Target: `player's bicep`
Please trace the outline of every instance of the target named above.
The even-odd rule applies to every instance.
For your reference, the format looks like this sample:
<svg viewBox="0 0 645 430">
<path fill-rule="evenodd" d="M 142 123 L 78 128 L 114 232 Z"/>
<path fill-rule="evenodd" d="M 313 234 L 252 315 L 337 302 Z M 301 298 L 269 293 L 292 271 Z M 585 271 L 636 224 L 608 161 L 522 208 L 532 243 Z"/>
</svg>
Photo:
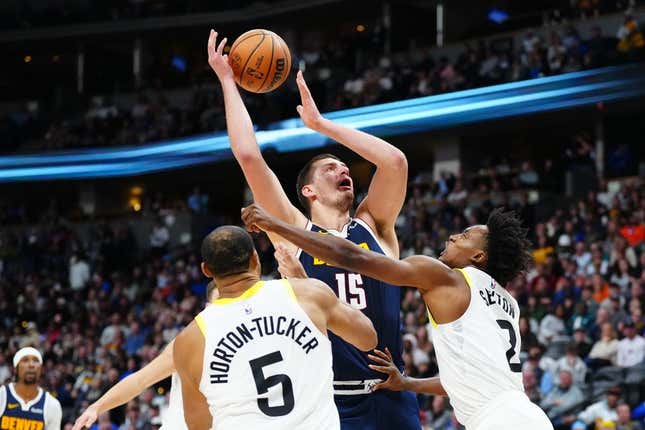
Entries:
<svg viewBox="0 0 645 430">
<path fill-rule="evenodd" d="M 362 211 L 366 211 L 373 220 L 378 231 L 382 234 L 384 229 L 393 227 L 404 203 L 407 189 L 407 180 L 408 176 L 407 163 L 404 156 L 402 161 L 386 168 L 383 167 L 377 168 L 369 186 L 368 193 L 355 212 L 359 215 Z"/>
<path fill-rule="evenodd" d="M 342 302 L 335 297 L 329 288 L 325 286 L 333 298 L 330 302 L 328 318 L 328 329 L 347 342 L 364 351 L 368 351 L 376 347 L 377 341 L 377 335 L 372 323 L 362 312 Z"/>
</svg>

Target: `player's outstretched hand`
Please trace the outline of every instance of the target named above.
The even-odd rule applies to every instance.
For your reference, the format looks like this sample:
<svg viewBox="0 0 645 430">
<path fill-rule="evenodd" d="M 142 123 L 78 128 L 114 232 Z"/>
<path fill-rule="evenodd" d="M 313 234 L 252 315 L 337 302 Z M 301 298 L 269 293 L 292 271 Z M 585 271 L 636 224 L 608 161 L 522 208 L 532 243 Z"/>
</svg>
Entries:
<svg viewBox="0 0 645 430">
<path fill-rule="evenodd" d="M 248 231 L 255 232 L 266 231 L 270 230 L 274 220 L 262 207 L 254 203 L 249 206 L 241 209 L 241 217 Z"/>
<path fill-rule="evenodd" d="M 285 278 L 307 278 L 306 272 L 300 262 L 293 253 L 291 249 L 284 244 L 278 242 L 276 245 L 276 250 L 274 254 L 275 259 L 279 263 L 278 270 L 281 275 Z"/>
<path fill-rule="evenodd" d="M 86 410 L 75 422 L 71 430 L 76 430 L 89 429 L 92 425 L 98 418 L 98 411 L 90 405 Z"/>
<path fill-rule="evenodd" d="M 217 46 L 217 41 L 218 33 L 211 29 L 207 45 L 208 59 L 209 64 L 216 74 L 222 83 L 226 80 L 232 80 L 234 83 L 234 74 L 228 60 L 228 55 L 222 54 L 227 41 L 225 37 Z"/>
<path fill-rule="evenodd" d="M 372 391 L 376 391 L 380 389 L 388 389 L 394 391 L 399 391 L 404 390 L 405 377 L 401 373 L 394 363 L 392 356 L 388 348 L 386 347 L 384 352 L 377 349 L 372 352 L 376 355 L 368 354 L 368 358 L 378 365 L 370 364 L 369 366 L 371 369 L 388 375 L 387 380 L 376 385 L 372 389 Z"/>
<path fill-rule="evenodd" d="M 298 71 L 296 81 L 301 98 L 301 105 L 298 105 L 296 109 L 306 127 L 317 131 L 323 118 L 319 111 L 303 77 L 302 71 Z"/>
</svg>

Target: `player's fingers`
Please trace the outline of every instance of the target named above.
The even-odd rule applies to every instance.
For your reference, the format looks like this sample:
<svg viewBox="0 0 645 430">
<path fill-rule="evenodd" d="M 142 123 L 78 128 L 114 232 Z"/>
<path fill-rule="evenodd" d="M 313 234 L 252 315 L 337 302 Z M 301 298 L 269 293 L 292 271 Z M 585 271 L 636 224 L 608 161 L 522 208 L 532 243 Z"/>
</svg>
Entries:
<svg viewBox="0 0 645 430">
<path fill-rule="evenodd" d="M 296 81 L 303 101 L 311 98 L 311 94 L 306 83 L 303 76 L 302 71 L 298 71 L 297 77 Z"/>
<path fill-rule="evenodd" d="M 382 388 L 385 384 L 385 382 L 380 382 L 382 383 L 376 384 L 376 385 L 372 387 L 371 392 L 373 392 L 377 391 Z"/>
<path fill-rule="evenodd" d="M 227 40 L 226 36 L 225 39 L 224 37 L 218 46 L 217 48 L 217 52 L 220 56 L 221 55 L 223 54 L 223 50 L 226 44 Z"/>
<path fill-rule="evenodd" d="M 386 360 L 382 358 L 369 354 L 368 353 L 368 358 L 372 361 L 381 365 L 385 366 L 389 365 L 389 362 Z"/>
<path fill-rule="evenodd" d="M 384 352 L 377 349 L 376 348 L 373 352 L 385 361 L 390 362 L 391 362 L 391 356 L 389 356 L 385 353 Z"/>
<path fill-rule="evenodd" d="M 302 116 L 303 110 L 303 109 L 302 105 L 298 105 L 296 108 L 297 111 L 300 116 Z"/>
<path fill-rule="evenodd" d="M 208 43 L 208 52 L 209 56 L 212 56 L 215 52 L 215 48 L 217 37 L 217 32 L 215 32 L 212 28 L 211 30 Z"/>
<path fill-rule="evenodd" d="M 373 365 L 371 364 L 367 366 L 371 368 L 371 369 L 381 373 L 389 375 L 391 372 L 391 371 L 390 367 L 386 366 Z"/>
<path fill-rule="evenodd" d="M 391 352 L 390 352 L 388 347 L 385 347 L 385 351 L 387 355 L 388 356 L 390 361 L 393 361 L 392 355 Z"/>
</svg>

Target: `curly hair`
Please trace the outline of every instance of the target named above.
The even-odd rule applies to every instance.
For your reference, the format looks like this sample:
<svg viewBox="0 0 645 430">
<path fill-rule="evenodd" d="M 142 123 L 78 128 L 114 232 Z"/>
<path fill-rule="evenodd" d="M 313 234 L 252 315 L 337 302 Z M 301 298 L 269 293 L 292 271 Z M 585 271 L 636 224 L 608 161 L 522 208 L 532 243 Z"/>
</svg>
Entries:
<svg viewBox="0 0 645 430">
<path fill-rule="evenodd" d="M 500 285 L 504 286 L 522 272 L 526 271 L 532 261 L 531 243 L 527 238 L 528 229 L 522 227 L 522 222 L 513 211 L 503 212 L 502 207 L 491 211 L 487 222 L 488 232 L 486 239 L 486 247 L 487 259 L 486 270 Z"/>
</svg>

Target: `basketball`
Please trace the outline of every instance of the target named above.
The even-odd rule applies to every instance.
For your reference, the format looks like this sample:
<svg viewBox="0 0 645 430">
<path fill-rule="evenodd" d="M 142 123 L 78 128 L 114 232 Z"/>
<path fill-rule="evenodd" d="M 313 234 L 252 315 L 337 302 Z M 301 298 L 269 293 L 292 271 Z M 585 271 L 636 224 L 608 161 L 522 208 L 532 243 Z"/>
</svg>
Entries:
<svg viewBox="0 0 645 430">
<path fill-rule="evenodd" d="M 271 31 L 260 29 L 253 29 L 239 36 L 232 46 L 229 53 L 229 61 L 234 73 L 237 84 L 248 91 L 256 93 L 266 93 L 274 90 L 282 85 L 288 76 L 291 66 L 291 56 L 288 46 L 281 37 Z"/>
</svg>

